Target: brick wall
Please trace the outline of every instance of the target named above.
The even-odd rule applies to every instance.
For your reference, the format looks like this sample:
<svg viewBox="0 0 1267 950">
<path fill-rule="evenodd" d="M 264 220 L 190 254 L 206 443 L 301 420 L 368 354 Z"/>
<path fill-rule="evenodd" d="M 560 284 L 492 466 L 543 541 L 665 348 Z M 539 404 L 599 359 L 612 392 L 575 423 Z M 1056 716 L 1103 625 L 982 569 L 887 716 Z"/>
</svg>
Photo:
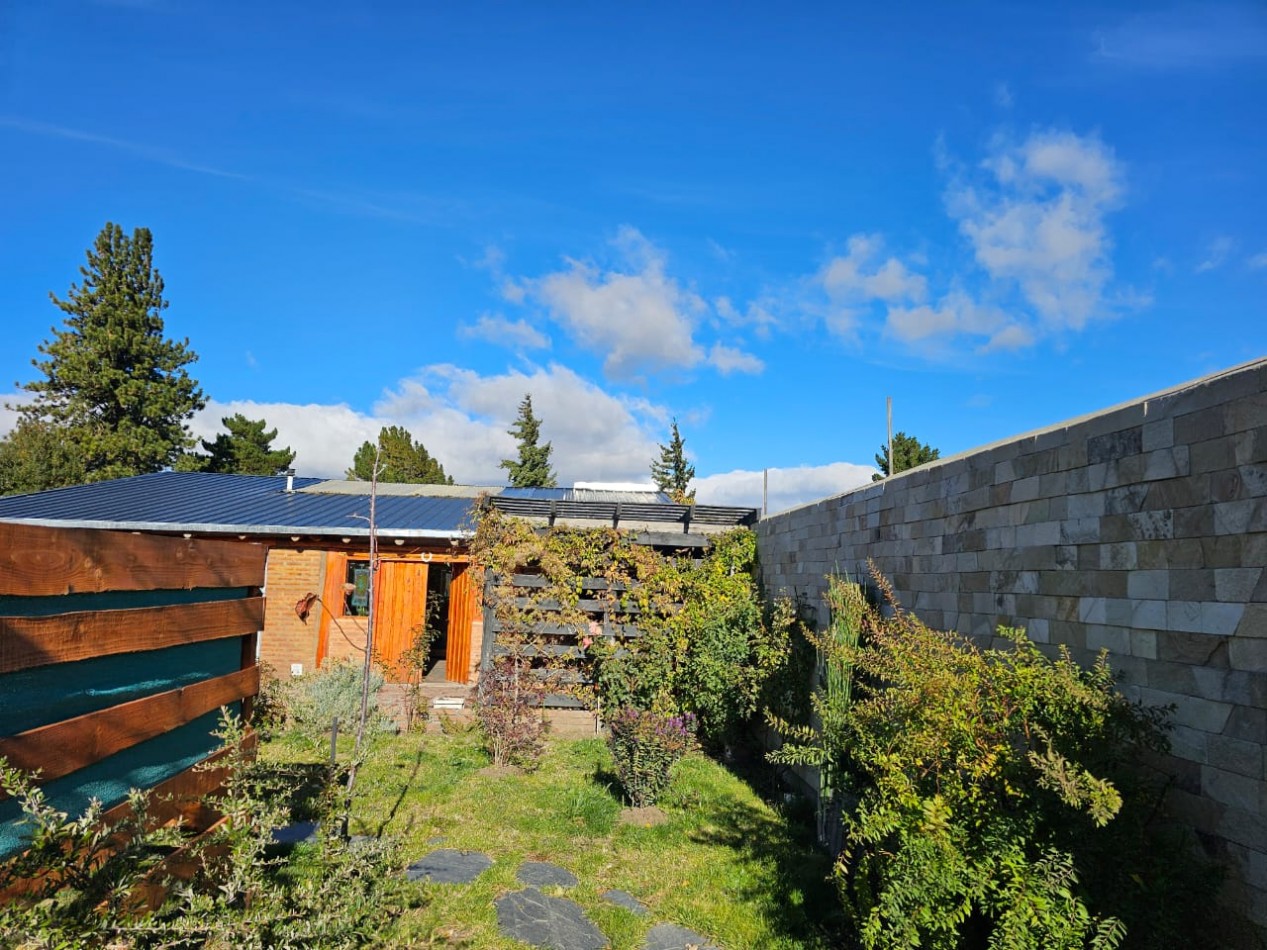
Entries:
<svg viewBox="0 0 1267 950">
<path fill-rule="evenodd" d="M 916 469 L 879 483 L 762 520 L 757 529 L 764 580 L 769 590 L 804 594 L 825 620 L 823 576 L 834 570 L 862 573 L 869 556 L 892 581 L 902 602 L 931 626 L 988 638 L 999 624 L 1024 626 L 1040 644 L 1068 644 L 1082 660 L 1105 648 L 1127 694 L 1150 703 L 1174 704 L 1174 807 L 1232 872 L 1226 900 L 1267 933 L 1267 785 L 1263 762 L 1267 725 L 1267 360 L 1260 360 L 1150 397 Z"/>
<path fill-rule="evenodd" d="M 306 622 L 300 620 L 294 610 L 295 603 L 309 591 L 320 595 L 323 589 L 325 553 L 316 549 L 293 550 L 274 548 L 269 551 L 266 579 L 266 601 L 264 629 L 260 639 L 260 658 L 274 668 L 278 676 L 290 677 L 292 664 L 301 663 L 305 674 L 315 669 L 320 613 L 320 607 L 315 605 Z"/>
</svg>

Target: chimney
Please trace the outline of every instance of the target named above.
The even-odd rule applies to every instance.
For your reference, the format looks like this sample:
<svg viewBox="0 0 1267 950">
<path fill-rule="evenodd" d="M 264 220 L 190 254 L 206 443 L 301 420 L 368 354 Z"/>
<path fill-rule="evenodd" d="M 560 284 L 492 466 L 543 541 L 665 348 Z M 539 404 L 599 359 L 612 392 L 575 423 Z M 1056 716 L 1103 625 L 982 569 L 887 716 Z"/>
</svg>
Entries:
<svg viewBox="0 0 1267 950">
<path fill-rule="evenodd" d="M 294 484 L 295 470 L 292 468 L 287 470 L 283 473 L 286 475 L 286 482 L 285 493 L 294 493 Z"/>
</svg>

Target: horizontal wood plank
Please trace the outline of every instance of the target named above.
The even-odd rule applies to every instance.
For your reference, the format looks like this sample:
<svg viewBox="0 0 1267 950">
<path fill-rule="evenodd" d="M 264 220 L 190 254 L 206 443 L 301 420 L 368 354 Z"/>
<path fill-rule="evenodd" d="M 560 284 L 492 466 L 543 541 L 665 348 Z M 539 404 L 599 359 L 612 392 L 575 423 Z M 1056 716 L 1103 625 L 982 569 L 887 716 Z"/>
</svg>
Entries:
<svg viewBox="0 0 1267 950">
<path fill-rule="evenodd" d="M 118 752 L 182 726 L 213 710 L 258 692 L 259 672 L 256 666 L 31 730 L 0 740 L 0 754 L 8 759 L 10 765 L 29 771 L 40 770 L 39 782 L 46 782 L 74 772 Z"/>
<path fill-rule="evenodd" d="M 88 592 L 264 586 L 266 547 L 259 543 L 235 540 L 184 538 L 89 529 L 72 529 L 0 523 L 0 595 L 49 596 Z"/>
<path fill-rule="evenodd" d="M 248 598 L 182 605 L 102 611 L 86 611 L 43 617 L 0 617 L 0 674 L 51 664 L 68 662 L 110 655 L 156 649 L 255 633 L 263 626 L 264 597 Z"/>
</svg>

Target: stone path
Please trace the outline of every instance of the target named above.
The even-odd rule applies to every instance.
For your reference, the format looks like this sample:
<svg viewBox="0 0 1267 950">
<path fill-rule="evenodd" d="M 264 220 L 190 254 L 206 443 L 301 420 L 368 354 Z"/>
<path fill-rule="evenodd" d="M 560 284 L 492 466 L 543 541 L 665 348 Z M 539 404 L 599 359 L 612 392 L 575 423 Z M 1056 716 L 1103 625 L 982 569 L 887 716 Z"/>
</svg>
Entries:
<svg viewBox="0 0 1267 950">
<path fill-rule="evenodd" d="M 472 882 L 493 864 L 493 860 L 481 852 L 461 851 L 450 849 L 440 849 L 432 852 L 410 865 L 405 872 L 407 879 L 414 881 L 423 881 L 428 880 L 434 883 L 463 884 Z"/>
<path fill-rule="evenodd" d="M 576 876 L 566 869 L 548 862 L 526 861 L 517 869 L 517 879 L 527 886 L 522 890 L 505 894 L 495 900 L 499 928 L 504 935 L 533 946 L 553 950 L 600 950 L 610 946 L 610 941 L 587 916 L 582 907 L 572 900 L 544 895 L 538 887 L 572 887 L 578 884 Z M 468 884 L 493 865 L 493 859 L 481 852 L 437 849 L 410 865 L 405 872 L 408 880 L 450 884 Z M 686 928 L 671 923 L 660 923 L 651 928 L 641 950 L 721 950 L 702 936 Z M 607 890 L 601 896 L 602 900 L 641 916 L 649 913 L 648 907 L 623 890 Z"/>
</svg>

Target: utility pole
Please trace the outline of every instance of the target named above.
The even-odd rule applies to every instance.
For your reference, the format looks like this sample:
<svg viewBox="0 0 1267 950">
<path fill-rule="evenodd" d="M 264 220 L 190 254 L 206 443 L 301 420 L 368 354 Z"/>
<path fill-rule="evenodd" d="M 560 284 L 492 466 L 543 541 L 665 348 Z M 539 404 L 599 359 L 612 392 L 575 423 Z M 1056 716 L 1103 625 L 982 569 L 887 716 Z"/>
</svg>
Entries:
<svg viewBox="0 0 1267 950">
<path fill-rule="evenodd" d="M 768 514 L 768 468 L 763 468 L 763 493 L 762 516 L 764 519 Z"/>
<path fill-rule="evenodd" d="M 887 431 L 888 471 L 885 477 L 893 475 L 894 470 L 894 464 L 892 442 L 892 408 L 893 398 L 890 396 L 886 398 Z"/>
</svg>

